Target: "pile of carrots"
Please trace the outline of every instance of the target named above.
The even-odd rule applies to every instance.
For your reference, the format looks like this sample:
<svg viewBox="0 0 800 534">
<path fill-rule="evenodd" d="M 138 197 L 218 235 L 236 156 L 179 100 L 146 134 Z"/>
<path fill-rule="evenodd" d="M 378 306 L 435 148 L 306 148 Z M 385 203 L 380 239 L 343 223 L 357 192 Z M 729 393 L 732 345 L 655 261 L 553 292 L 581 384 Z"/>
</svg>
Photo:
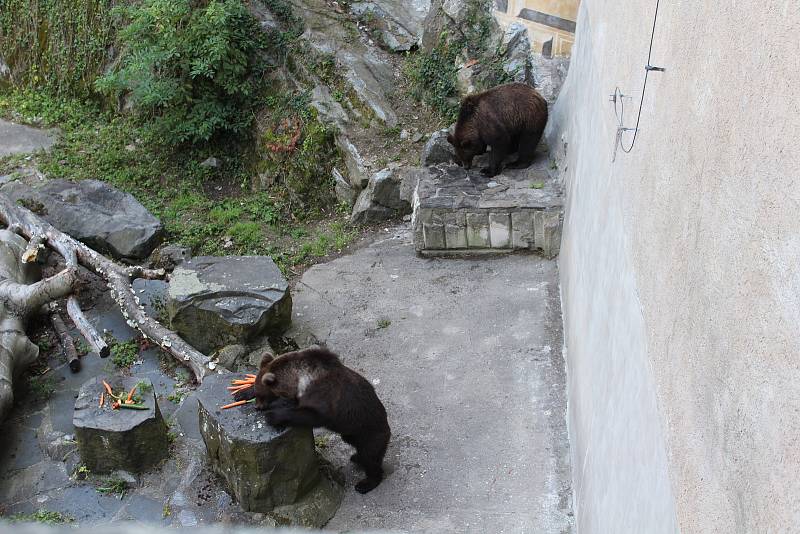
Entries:
<svg viewBox="0 0 800 534">
<path fill-rule="evenodd" d="M 112 388 L 106 381 L 102 381 L 105 391 L 100 393 L 99 407 L 104 408 L 107 395 L 109 399 L 114 399 L 111 405 L 112 410 L 116 410 L 122 408 L 136 410 L 145 410 L 150 409 L 145 405 L 137 402 L 134 398 L 138 386 L 134 385 L 129 392 L 124 391 L 117 395 L 114 394 Z"/>
<path fill-rule="evenodd" d="M 234 379 L 231 386 L 227 388 L 233 396 L 237 393 L 248 389 L 254 387 L 256 375 L 252 374 L 246 374 L 246 379 Z M 253 402 L 256 399 L 252 399 L 248 400 L 244 400 L 231 403 L 224 406 L 220 409 L 228 409 Z"/>
</svg>

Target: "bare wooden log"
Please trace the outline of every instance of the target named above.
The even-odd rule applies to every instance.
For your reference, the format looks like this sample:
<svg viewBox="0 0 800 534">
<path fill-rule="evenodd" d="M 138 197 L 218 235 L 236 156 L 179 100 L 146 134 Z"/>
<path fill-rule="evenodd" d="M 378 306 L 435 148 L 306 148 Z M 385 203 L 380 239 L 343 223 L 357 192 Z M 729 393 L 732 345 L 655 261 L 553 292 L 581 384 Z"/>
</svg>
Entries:
<svg viewBox="0 0 800 534">
<path fill-rule="evenodd" d="M 199 383 L 207 373 L 216 370 L 216 363 L 187 343 L 175 333 L 167 329 L 146 315 L 131 286 L 131 271 L 126 267 L 119 265 L 55 228 L 28 210 L 10 200 L 7 196 L 0 194 L 0 220 L 7 225 L 18 224 L 22 229 L 22 234 L 28 238 L 38 235 L 46 236 L 48 246 L 63 256 L 68 265 L 79 263 L 93 271 L 107 281 L 113 295 L 129 325 L 135 328 L 184 365 L 190 368 Z"/>
<path fill-rule="evenodd" d="M 69 366 L 73 374 L 81 370 L 81 363 L 78 352 L 76 348 L 73 340 L 59 312 L 58 307 L 55 303 L 50 303 L 50 318 L 52 326 L 59 338 L 60 343 L 65 354 Z"/>
<path fill-rule="evenodd" d="M 98 353 L 101 358 L 107 358 L 110 354 L 110 348 L 103 338 L 88 320 L 79 305 L 77 298 L 73 294 L 67 298 L 67 313 L 73 323 L 94 352 Z"/>
<path fill-rule="evenodd" d="M 62 298 L 72 292 L 77 279 L 77 270 L 73 267 L 64 270 L 50 277 L 30 285 L 17 283 L 8 279 L 0 281 L 0 297 L 6 309 L 21 317 L 26 317 L 39 310 L 45 303 Z"/>
</svg>

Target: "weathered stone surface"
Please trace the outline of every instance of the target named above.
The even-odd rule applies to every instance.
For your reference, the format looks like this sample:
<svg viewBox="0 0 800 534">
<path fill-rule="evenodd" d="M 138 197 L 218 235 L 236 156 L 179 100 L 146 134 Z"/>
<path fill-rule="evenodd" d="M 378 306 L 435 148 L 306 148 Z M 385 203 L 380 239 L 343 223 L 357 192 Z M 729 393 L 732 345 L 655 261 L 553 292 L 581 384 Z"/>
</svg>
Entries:
<svg viewBox="0 0 800 534">
<path fill-rule="evenodd" d="M 216 356 L 218 364 L 226 369 L 233 371 L 237 370 L 241 366 L 246 363 L 246 357 L 249 351 L 246 346 L 239 344 L 232 344 L 224 347 L 217 352 Z"/>
<path fill-rule="evenodd" d="M 349 139 L 343 136 L 337 136 L 336 143 L 343 155 L 350 183 L 355 190 L 359 191 L 367 186 L 370 177 L 365 165 L 364 160 L 356 147 Z"/>
<path fill-rule="evenodd" d="M 353 210 L 351 218 L 352 222 L 372 222 L 390 218 L 410 212 L 411 207 L 409 203 L 401 197 L 401 190 L 404 175 L 397 169 L 387 168 L 376 173 L 371 177 L 367 186 L 359 195 Z"/>
<path fill-rule="evenodd" d="M 55 143 L 56 136 L 54 131 L 47 131 L 2 120 L 0 120 L 0 157 L 16 154 L 21 154 L 34 152 L 40 150 L 48 150 Z M 4 64 L 0 59 L 0 86 L 2 86 L 3 70 Z"/>
<path fill-rule="evenodd" d="M 351 183 L 335 168 L 333 168 L 332 173 L 335 183 L 335 192 L 338 200 L 345 203 L 349 206 L 352 206 L 357 198 L 358 192 L 353 187 Z"/>
<path fill-rule="evenodd" d="M 408 51 L 415 47 L 420 43 L 422 35 L 422 25 L 430 7 L 430 0 L 369 0 L 351 3 L 350 8 L 351 12 L 357 16 L 380 35 L 381 46 L 395 52 Z"/>
<path fill-rule="evenodd" d="M 537 90 L 545 99 L 550 105 L 554 104 L 562 87 L 567 75 L 569 67 L 569 58 L 559 57 L 548 58 L 538 53 L 534 53 L 530 55 L 532 67 L 532 81 Z"/>
<path fill-rule="evenodd" d="M 511 244 L 511 221 L 510 214 L 506 213 L 489 213 L 489 231 L 491 246 L 493 248 L 508 248 Z"/>
<path fill-rule="evenodd" d="M 167 270 L 171 270 L 184 261 L 192 258 L 192 252 L 190 247 L 170 244 L 159 248 L 154 251 L 151 258 L 151 262 L 154 268 L 163 268 Z"/>
<path fill-rule="evenodd" d="M 64 180 L 49 180 L 35 188 L 16 181 L 1 186 L 0 191 L 14 200 L 30 202 L 41 216 L 55 227 L 101 252 L 108 253 L 116 257 L 135 258 L 144 258 L 157 246 L 163 235 L 163 228 L 159 220 L 150 214 L 134 197 L 100 181 L 94 180 L 85 180 L 75 183 Z"/>
<path fill-rule="evenodd" d="M 449 129 L 442 129 L 432 134 L 424 146 L 421 155 L 421 165 L 428 166 L 444 163 L 451 163 L 455 161 L 455 151 L 451 144 L 447 140 Z"/>
<path fill-rule="evenodd" d="M 482 213 L 467 213 L 466 217 L 467 231 L 466 229 L 468 247 L 472 248 L 489 248 L 491 245 L 489 231 L 489 220 L 488 213 Z"/>
<path fill-rule="evenodd" d="M 212 469 L 224 479 L 229 489 L 243 510 L 254 512 L 270 512 L 276 509 L 279 515 L 294 524 L 317 527 L 324 525 L 333 515 L 341 502 L 342 488 L 325 478 L 320 470 L 311 429 L 303 428 L 275 429 L 266 423 L 263 413 L 248 405 L 228 410 L 220 410 L 231 398 L 226 388 L 231 376 L 215 375 L 206 379 L 197 393 L 201 434 L 206 445 Z M 310 497 L 310 502 L 303 498 Z"/>
<path fill-rule="evenodd" d="M 170 280 L 167 306 L 171 325 L 185 340 L 203 352 L 210 353 L 226 345 L 245 342 L 262 333 L 279 333 L 288 328 L 291 320 L 291 299 L 287 282 L 271 258 L 256 256 L 231 256 L 227 257 L 197 257 L 186 261 L 176 268 Z"/>
<path fill-rule="evenodd" d="M 522 23 L 514 22 L 506 28 L 502 38 L 501 51 L 503 58 L 503 70 L 512 77 L 513 81 L 525 83 L 532 83 L 531 47 L 527 29 Z"/>
<path fill-rule="evenodd" d="M 100 376 L 87 381 L 80 389 L 75 405 L 73 420 L 75 435 L 82 462 L 94 473 L 107 473 L 120 469 L 136 473 L 146 471 L 157 464 L 168 455 L 169 447 L 167 429 L 155 398 L 152 384 L 149 379 Z M 112 399 L 107 399 L 104 407 L 99 407 L 99 398 L 103 389 L 102 380 L 106 380 L 115 392 L 128 391 L 139 382 L 145 382 L 150 386 L 149 391 L 138 391 L 149 410 L 111 410 Z"/>
<path fill-rule="evenodd" d="M 513 248 L 524 249 L 534 248 L 535 244 L 534 229 L 534 212 L 531 210 L 526 210 L 511 213 L 512 227 L 512 244 Z"/>
</svg>

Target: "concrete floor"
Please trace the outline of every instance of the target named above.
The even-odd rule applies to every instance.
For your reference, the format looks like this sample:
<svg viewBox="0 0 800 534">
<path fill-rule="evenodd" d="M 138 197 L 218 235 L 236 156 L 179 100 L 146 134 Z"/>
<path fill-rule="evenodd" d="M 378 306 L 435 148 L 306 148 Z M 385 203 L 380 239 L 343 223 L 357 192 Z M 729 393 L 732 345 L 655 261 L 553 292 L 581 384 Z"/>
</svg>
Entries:
<svg viewBox="0 0 800 534">
<path fill-rule="evenodd" d="M 0 157 L 17 154 L 34 152 L 41 149 L 48 149 L 55 141 L 55 132 L 43 130 L 13 123 L 0 119 Z"/>
<path fill-rule="evenodd" d="M 417 258 L 406 228 L 394 228 L 370 246 L 307 271 L 294 290 L 294 327 L 308 330 L 342 356 L 343 361 L 372 380 L 388 411 L 393 434 L 386 459 L 387 477 L 377 489 L 363 497 L 351 488 L 361 475 L 346 461 L 351 451 L 336 437 L 330 439 L 326 454 L 337 467 L 343 466 L 348 486 L 344 503 L 327 528 L 332 530 L 377 528 L 460 533 L 560 533 L 573 531 L 562 338 L 557 263 L 530 255 L 458 260 Z"/>
</svg>

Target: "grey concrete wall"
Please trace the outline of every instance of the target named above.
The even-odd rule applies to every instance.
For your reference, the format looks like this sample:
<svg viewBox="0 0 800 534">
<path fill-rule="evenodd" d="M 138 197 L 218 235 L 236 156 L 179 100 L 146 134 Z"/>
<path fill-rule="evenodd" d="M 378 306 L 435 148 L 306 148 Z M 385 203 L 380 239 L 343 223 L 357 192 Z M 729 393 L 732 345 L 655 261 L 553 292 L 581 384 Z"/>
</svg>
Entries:
<svg viewBox="0 0 800 534">
<path fill-rule="evenodd" d="M 634 98 L 626 103 L 626 127 L 635 123 L 655 4 L 652 0 L 582 1 L 570 73 L 552 115 L 548 137 L 562 169 L 568 196 L 560 263 L 570 401 L 569 418 L 573 459 L 576 517 L 579 532 L 786 532 L 800 529 L 800 193 L 800 55 L 798 51 L 800 4 L 796 0 L 716 2 L 662 1 L 651 62 L 669 69 L 650 76 L 636 148 L 612 161 L 617 123 L 609 96 L 617 87 Z"/>
</svg>

